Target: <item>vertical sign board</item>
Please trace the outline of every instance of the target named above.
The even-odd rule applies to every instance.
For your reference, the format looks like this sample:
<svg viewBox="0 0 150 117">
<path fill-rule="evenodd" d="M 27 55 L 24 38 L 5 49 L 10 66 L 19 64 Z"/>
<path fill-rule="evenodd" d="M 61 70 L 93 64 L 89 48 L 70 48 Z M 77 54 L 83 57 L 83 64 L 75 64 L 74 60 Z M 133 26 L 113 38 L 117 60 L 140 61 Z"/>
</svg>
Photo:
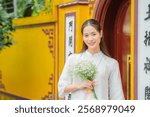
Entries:
<svg viewBox="0 0 150 117">
<path fill-rule="evenodd" d="M 70 55 L 74 53 L 75 43 L 75 13 L 68 13 L 64 16 L 66 16 L 65 19 L 65 60 L 67 60 L 67 59 Z"/>
<path fill-rule="evenodd" d="M 138 0 L 138 85 L 137 83 L 138 88 L 138 92 L 137 98 L 140 100 L 150 100 L 150 0 Z"/>
</svg>

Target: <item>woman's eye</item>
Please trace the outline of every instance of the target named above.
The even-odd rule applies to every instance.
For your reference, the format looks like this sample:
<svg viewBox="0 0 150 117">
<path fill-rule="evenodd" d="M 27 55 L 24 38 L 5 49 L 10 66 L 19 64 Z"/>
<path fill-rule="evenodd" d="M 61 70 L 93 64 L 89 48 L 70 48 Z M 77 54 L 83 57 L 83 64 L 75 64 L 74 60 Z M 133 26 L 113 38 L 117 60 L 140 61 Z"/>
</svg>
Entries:
<svg viewBox="0 0 150 117">
<path fill-rule="evenodd" d="M 96 34 L 92 34 L 92 36 L 96 36 Z"/>
<path fill-rule="evenodd" d="M 84 35 L 84 37 L 88 37 L 88 35 Z"/>
</svg>

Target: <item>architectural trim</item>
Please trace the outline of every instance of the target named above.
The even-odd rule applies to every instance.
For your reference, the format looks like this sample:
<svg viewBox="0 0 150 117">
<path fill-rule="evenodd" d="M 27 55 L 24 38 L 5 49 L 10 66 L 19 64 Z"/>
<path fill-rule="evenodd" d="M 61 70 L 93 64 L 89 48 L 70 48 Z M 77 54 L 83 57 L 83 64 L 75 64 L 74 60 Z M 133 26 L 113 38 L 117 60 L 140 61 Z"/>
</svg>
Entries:
<svg viewBox="0 0 150 117">
<path fill-rule="evenodd" d="M 112 0 L 99 0 L 101 1 L 97 0 L 96 3 L 96 7 L 94 13 L 93 18 L 99 21 L 103 28 L 104 23 L 107 10 L 111 1 Z"/>
<path fill-rule="evenodd" d="M 135 11 L 134 15 L 135 13 L 134 18 L 134 91 L 135 89 L 134 94 L 134 99 L 138 99 L 138 0 L 133 4 L 135 4 L 134 7 L 134 13 Z"/>
<path fill-rule="evenodd" d="M 11 97 L 16 99 L 17 100 L 29 100 L 29 99 L 19 96 L 16 95 L 5 91 L 0 91 L 0 94 L 6 95 L 7 96 L 11 98 Z"/>
<path fill-rule="evenodd" d="M 73 6 L 78 5 L 88 5 L 89 4 L 88 0 L 77 0 L 73 2 L 68 2 L 60 5 L 57 7 L 61 8 Z"/>
</svg>

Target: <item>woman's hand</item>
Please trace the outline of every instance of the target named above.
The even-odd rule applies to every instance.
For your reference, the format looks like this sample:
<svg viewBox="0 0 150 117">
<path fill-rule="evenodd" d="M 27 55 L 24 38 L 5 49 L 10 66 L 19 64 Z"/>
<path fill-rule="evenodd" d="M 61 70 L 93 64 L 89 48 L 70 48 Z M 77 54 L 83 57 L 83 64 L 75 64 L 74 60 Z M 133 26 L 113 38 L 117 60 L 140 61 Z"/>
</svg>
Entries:
<svg viewBox="0 0 150 117">
<path fill-rule="evenodd" d="M 98 81 L 94 80 L 92 82 L 93 87 L 95 87 L 98 83 Z"/>
<path fill-rule="evenodd" d="M 72 92 L 83 89 L 87 89 L 92 90 L 93 89 L 96 84 L 97 86 L 97 81 L 93 80 L 94 81 L 86 80 L 81 83 L 79 84 L 74 84 L 66 86 L 64 90 L 65 93 L 68 93 Z"/>
<path fill-rule="evenodd" d="M 78 85 L 78 88 L 81 89 L 85 88 L 92 89 L 94 89 L 92 88 L 96 85 L 96 81 L 94 80 L 95 81 L 86 80 L 84 81 Z"/>
</svg>

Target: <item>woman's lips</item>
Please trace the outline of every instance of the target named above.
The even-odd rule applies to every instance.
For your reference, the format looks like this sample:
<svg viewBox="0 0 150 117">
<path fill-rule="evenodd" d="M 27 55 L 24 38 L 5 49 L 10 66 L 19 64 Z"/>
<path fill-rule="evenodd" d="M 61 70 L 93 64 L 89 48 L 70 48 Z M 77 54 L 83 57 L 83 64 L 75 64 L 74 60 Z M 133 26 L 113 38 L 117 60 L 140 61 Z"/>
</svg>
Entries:
<svg viewBox="0 0 150 117">
<path fill-rule="evenodd" d="M 92 42 L 88 43 L 88 45 L 92 46 L 96 43 L 95 42 Z"/>
</svg>

